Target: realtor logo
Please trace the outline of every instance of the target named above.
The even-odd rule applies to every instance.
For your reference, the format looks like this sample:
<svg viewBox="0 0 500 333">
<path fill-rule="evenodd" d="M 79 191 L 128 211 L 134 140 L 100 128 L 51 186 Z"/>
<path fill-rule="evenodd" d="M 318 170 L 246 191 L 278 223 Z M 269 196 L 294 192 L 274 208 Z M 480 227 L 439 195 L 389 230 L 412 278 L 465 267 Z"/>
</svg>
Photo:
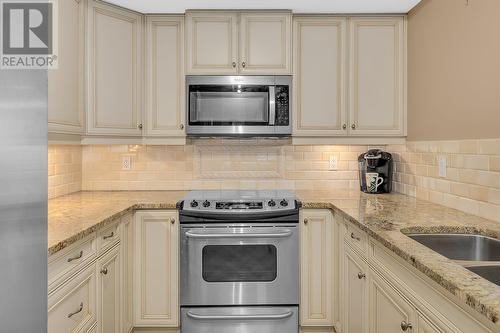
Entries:
<svg viewBox="0 0 500 333">
<path fill-rule="evenodd" d="M 57 67 L 57 58 L 56 54 L 57 46 L 57 37 L 56 33 L 57 3 L 53 1 L 42 1 L 36 0 L 26 1 L 0 0 L 2 24 L 1 25 L 2 47 L 0 68 L 5 69 L 44 69 Z"/>
</svg>

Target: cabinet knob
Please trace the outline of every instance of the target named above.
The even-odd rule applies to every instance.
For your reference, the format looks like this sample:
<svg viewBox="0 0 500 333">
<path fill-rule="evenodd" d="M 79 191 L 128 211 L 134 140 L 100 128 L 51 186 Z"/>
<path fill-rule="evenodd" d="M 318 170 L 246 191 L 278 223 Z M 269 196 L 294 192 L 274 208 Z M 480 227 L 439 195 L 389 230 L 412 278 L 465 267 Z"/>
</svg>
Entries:
<svg viewBox="0 0 500 333">
<path fill-rule="evenodd" d="M 358 279 L 362 279 L 366 278 L 366 274 L 361 272 L 360 272 L 357 274 L 358 278 Z"/>
<path fill-rule="evenodd" d="M 232 67 L 235 68 L 236 68 L 236 64 L 237 66 L 236 62 L 233 61 L 232 63 Z"/>
<path fill-rule="evenodd" d="M 350 233 L 352 234 L 350 235 L 352 239 L 359 241 L 361 240 L 360 237 L 356 236 L 354 233 Z"/>
<path fill-rule="evenodd" d="M 356 125 L 353 123 L 351 126 L 351 127 L 353 130 L 356 129 Z"/>
<path fill-rule="evenodd" d="M 309 222 L 307 218 L 304 219 L 304 224 L 308 224 L 308 222 Z"/>
<path fill-rule="evenodd" d="M 138 124 L 137 127 L 138 129 L 142 130 L 143 128 L 143 124 Z"/>
<path fill-rule="evenodd" d="M 182 124 L 180 124 L 179 127 L 182 131 L 184 129 L 184 125 Z"/>
<path fill-rule="evenodd" d="M 105 267 L 106 268 L 101 269 L 100 273 L 104 274 L 102 275 L 107 275 L 108 271 L 109 270 Z"/>
<path fill-rule="evenodd" d="M 245 68 L 246 66 L 246 62 L 242 62 L 242 67 Z"/>
<path fill-rule="evenodd" d="M 401 327 L 402 331 L 407 331 L 408 329 L 412 329 L 412 324 L 405 321 L 402 321 L 401 323 Z"/>
<path fill-rule="evenodd" d="M 171 218 L 170 221 L 171 224 L 174 224 L 175 223 L 175 219 L 173 218 Z"/>
<path fill-rule="evenodd" d="M 343 130 L 347 129 L 347 125 L 345 124 L 343 124 L 342 127 Z"/>
</svg>

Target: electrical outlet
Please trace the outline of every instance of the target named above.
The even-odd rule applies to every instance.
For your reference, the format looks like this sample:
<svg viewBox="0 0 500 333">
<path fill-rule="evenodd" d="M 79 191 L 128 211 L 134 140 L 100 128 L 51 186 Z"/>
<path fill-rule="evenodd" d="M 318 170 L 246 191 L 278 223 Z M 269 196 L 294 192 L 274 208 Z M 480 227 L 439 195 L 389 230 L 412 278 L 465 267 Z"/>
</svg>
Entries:
<svg viewBox="0 0 500 333">
<path fill-rule="evenodd" d="M 122 170 L 131 170 L 131 156 L 122 156 Z"/>
<path fill-rule="evenodd" d="M 336 155 L 331 155 L 329 158 L 329 170 L 333 171 L 338 170 L 338 159 Z"/>
<path fill-rule="evenodd" d="M 444 156 L 439 156 L 438 160 L 439 170 L 439 177 L 446 177 L 447 173 L 447 160 L 446 156 L 442 155 Z"/>
</svg>

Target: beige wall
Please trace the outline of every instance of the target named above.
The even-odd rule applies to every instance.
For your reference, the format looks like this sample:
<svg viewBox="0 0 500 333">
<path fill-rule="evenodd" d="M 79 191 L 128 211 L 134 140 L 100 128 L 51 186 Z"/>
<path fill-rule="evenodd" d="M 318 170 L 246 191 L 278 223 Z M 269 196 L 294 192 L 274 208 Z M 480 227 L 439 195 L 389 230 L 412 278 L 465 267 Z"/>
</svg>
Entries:
<svg viewBox="0 0 500 333">
<path fill-rule="evenodd" d="M 476 139 L 481 138 L 500 138 L 500 0 L 469 0 L 469 5 L 465 6 L 466 0 L 424 0 L 409 13 L 408 36 L 408 140 Z"/>
</svg>

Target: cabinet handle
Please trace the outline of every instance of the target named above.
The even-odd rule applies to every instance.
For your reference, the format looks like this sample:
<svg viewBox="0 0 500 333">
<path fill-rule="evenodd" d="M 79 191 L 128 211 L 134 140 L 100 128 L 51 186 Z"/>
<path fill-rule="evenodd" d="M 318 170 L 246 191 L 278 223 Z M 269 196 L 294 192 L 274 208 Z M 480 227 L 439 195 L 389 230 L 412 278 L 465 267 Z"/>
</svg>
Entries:
<svg viewBox="0 0 500 333">
<path fill-rule="evenodd" d="M 83 310 L 83 302 L 81 302 L 78 310 L 77 310 L 73 312 L 68 314 L 67 317 L 70 318 L 75 315 L 79 313 Z"/>
<path fill-rule="evenodd" d="M 112 232 L 108 235 L 103 236 L 103 239 L 106 240 L 106 239 L 114 237 L 114 232 Z"/>
<path fill-rule="evenodd" d="M 304 224 L 308 224 L 308 222 L 309 222 L 307 218 L 304 219 Z"/>
<path fill-rule="evenodd" d="M 345 124 L 343 124 L 342 127 L 343 130 L 346 130 L 347 129 L 347 125 Z"/>
<path fill-rule="evenodd" d="M 402 331 L 407 331 L 408 329 L 412 329 L 412 324 L 405 321 L 402 321 L 401 323 L 401 327 Z"/>
<path fill-rule="evenodd" d="M 246 62 L 242 62 L 242 67 L 245 68 L 246 66 Z"/>
<path fill-rule="evenodd" d="M 79 254 L 74 257 L 69 258 L 68 257 L 67 262 L 71 262 L 78 259 L 82 258 L 83 254 L 83 250 L 81 250 Z"/>
<path fill-rule="evenodd" d="M 232 67 L 235 68 L 236 68 L 236 64 L 237 66 L 236 62 L 233 61 L 232 63 Z"/>
<path fill-rule="evenodd" d="M 357 274 L 358 278 L 358 279 L 362 279 L 366 278 L 366 274 L 361 272 L 360 272 Z"/>
<path fill-rule="evenodd" d="M 103 275 L 107 275 L 108 271 L 107 267 L 106 267 L 102 269 L 101 269 L 100 273 L 105 274 Z"/>
<path fill-rule="evenodd" d="M 179 127 L 182 131 L 184 129 L 184 125 L 182 124 L 180 124 Z"/>
<path fill-rule="evenodd" d="M 353 123 L 351 126 L 351 127 L 354 131 L 356 129 L 356 125 Z"/>
<path fill-rule="evenodd" d="M 175 223 L 175 219 L 173 218 L 171 218 L 170 221 L 171 224 L 174 224 Z"/>
<path fill-rule="evenodd" d="M 139 124 L 137 125 L 138 129 L 142 130 L 143 128 L 143 124 Z"/>
<path fill-rule="evenodd" d="M 355 240 L 360 241 L 361 240 L 359 236 L 358 238 L 354 233 L 351 233 L 351 238 Z"/>
</svg>

